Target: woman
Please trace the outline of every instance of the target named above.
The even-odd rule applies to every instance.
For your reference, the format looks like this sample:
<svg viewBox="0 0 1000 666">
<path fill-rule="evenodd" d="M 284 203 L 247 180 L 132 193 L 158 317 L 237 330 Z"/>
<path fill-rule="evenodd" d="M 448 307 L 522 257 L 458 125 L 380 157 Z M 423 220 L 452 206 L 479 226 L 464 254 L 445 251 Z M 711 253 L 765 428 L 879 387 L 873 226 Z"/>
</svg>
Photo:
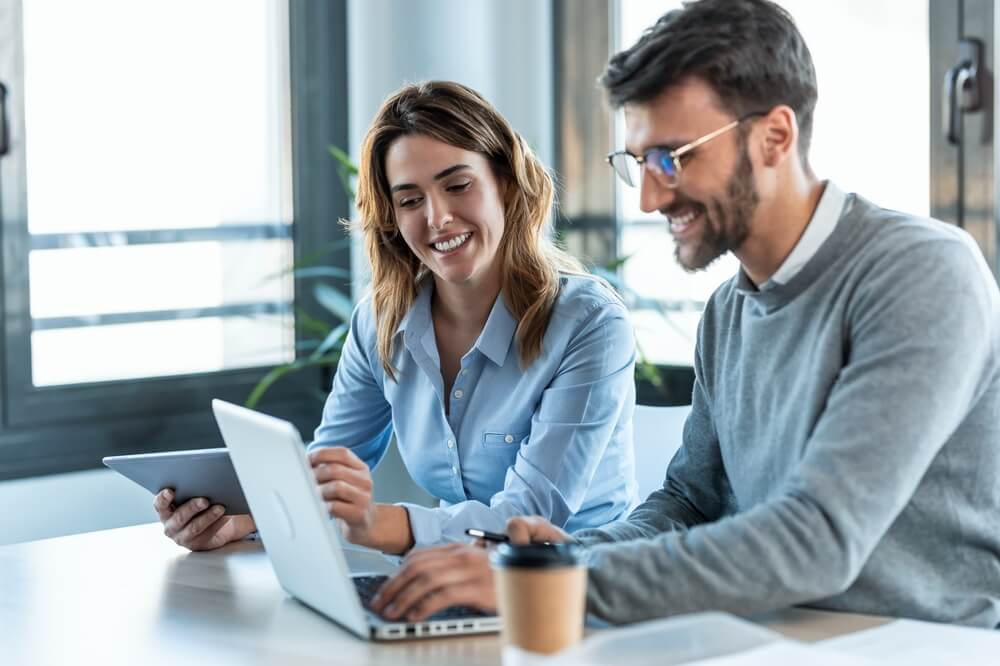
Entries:
<svg viewBox="0 0 1000 666">
<path fill-rule="evenodd" d="M 391 553 L 404 553 L 414 546 L 463 539 L 466 527 L 501 531 L 510 516 L 539 515 L 569 530 L 601 525 L 625 515 L 637 501 L 631 441 L 631 421 L 634 402 L 634 341 L 625 308 L 614 293 L 548 240 L 553 191 L 551 177 L 504 118 L 476 92 L 453 82 L 433 82 L 403 87 L 382 105 L 363 143 L 356 202 L 372 272 L 372 294 L 358 305 L 310 456 L 323 497 L 350 541 Z M 168 536 L 190 548 L 214 548 L 253 531 L 251 517 L 221 517 L 205 504 L 172 509 L 167 491 L 157 496 L 156 506 Z M 406 467 L 420 486 L 441 500 L 438 508 L 373 503 L 370 471 L 385 454 L 393 432 Z"/>
</svg>

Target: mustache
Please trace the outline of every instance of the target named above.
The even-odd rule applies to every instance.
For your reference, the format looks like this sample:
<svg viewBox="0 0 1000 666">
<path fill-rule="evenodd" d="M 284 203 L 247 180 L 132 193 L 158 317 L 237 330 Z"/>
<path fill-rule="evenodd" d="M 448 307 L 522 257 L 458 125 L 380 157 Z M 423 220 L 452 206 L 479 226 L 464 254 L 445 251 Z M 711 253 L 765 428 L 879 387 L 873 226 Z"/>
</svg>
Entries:
<svg viewBox="0 0 1000 666">
<path fill-rule="evenodd" d="M 687 209 L 695 211 L 697 213 L 701 213 L 707 210 L 705 206 L 695 201 L 688 199 L 681 199 L 673 202 L 668 206 L 658 209 L 659 214 L 669 217 L 676 217 L 678 213 Z"/>
</svg>

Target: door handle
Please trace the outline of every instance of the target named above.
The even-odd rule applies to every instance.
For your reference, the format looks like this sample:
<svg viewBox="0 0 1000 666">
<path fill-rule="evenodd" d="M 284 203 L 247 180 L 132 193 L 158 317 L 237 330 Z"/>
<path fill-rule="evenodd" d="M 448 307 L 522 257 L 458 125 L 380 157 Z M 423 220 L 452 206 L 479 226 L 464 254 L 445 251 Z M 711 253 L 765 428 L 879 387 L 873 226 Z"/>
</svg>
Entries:
<svg viewBox="0 0 1000 666">
<path fill-rule="evenodd" d="M 6 102 L 7 88 L 0 82 L 0 157 L 9 152 L 9 133 L 6 108 Z"/>
<path fill-rule="evenodd" d="M 959 43 L 959 62 L 945 73 L 942 101 L 944 132 L 947 141 L 954 146 L 961 142 L 961 114 L 980 110 L 983 105 L 982 62 L 982 42 L 974 38 L 962 38 Z"/>
</svg>

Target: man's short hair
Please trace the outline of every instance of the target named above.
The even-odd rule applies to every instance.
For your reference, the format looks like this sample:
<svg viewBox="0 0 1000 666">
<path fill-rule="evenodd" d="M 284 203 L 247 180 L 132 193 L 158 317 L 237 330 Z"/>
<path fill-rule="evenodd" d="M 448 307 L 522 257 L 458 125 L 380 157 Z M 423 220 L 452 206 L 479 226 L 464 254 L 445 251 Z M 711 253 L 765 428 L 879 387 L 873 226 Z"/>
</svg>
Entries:
<svg viewBox="0 0 1000 666">
<path fill-rule="evenodd" d="M 815 70 L 810 53 L 792 18 L 784 9 L 767 0 L 701 0 L 685 3 L 683 9 L 670 11 L 644 32 L 637 44 L 612 56 L 600 82 L 605 88 L 612 107 L 651 101 L 663 91 L 689 77 L 698 77 L 710 85 L 727 111 L 738 117 L 753 112 L 767 111 L 779 104 L 786 104 L 795 111 L 799 128 L 799 155 L 806 165 L 817 93 Z"/>
</svg>

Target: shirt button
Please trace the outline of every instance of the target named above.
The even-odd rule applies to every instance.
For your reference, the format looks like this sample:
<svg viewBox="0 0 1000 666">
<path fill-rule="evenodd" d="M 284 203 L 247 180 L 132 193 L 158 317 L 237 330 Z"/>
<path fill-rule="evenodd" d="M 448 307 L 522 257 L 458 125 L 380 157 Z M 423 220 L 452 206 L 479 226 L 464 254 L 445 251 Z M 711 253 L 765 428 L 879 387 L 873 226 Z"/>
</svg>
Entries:
<svg viewBox="0 0 1000 666">
<path fill-rule="evenodd" d="M 504 438 L 506 443 L 511 443 L 514 441 L 514 437 L 512 435 L 508 434 Z"/>
<path fill-rule="evenodd" d="M 454 391 L 453 395 L 455 399 L 460 399 L 462 398 L 464 394 L 463 390 L 459 389 L 458 389 Z"/>
<path fill-rule="evenodd" d="M 448 438 L 447 443 L 448 448 L 453 448 L 455 444 L 454 440 L 453 439 L 449 439 Z"/>
<path fill-rule="evenodd" d="M 467 373 L 467 369 L 462 369 L 459 374 L 459 375 L 464 377 Z"/>
<path fill-rule="evenodd" d="M 452 466 L 451 470 L 453 475 L 457 475 L 458 471 L 456 466 Z"/>
</svg>

